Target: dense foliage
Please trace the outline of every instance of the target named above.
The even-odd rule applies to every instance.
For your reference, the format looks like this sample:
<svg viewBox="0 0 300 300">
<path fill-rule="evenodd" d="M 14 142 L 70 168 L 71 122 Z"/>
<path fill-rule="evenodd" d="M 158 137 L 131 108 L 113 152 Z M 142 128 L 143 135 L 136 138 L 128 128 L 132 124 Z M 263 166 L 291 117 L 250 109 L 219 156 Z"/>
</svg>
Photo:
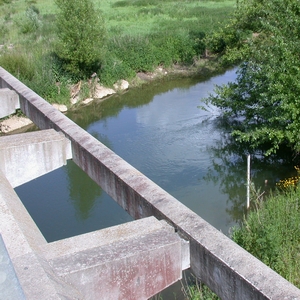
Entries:
<svg viewBox="0 0 300 300">
<path fill-rule="evenodd" d="M 257 203 L 257 207 L 254 211 L 250 212 L 242 227 L 234 230 L 232 236 L 233 240 L 249 252 L 255 256 L 278 273 L 298 287 L 300 287 L 300 262 L 299 258 L 300 242 L 300 222 L 299 218 L 300 208 L 299 196 L 300 192 L 299 186 L 296 189 L 291 187 L 283 193 L 279 193 L 268 198 L 266 201 Z"/>
<path fill-rule="evenodd" d="M 299 57 L 300 39 L 300 2 L 296 0 L 243 0 L 238 2 L 238 7 L 235 17 L 230 25 L 221 32 L 213 37 L 211 44 L 213 50 L 225 53 L 223 62 L 240 63 L 237 81 L 216 89 L 216 95 L 210 96 L 208 102 L 220 107 L 232 126 L 234 135 L 238 141 L 249 143 L 249 147 L 256 148 L 262 145 L 268 145 L 269 149 L 266 153 L 267 155 L 278 150 L 281 145 L 287 145 L 297 152 L 300 151 L 299 129 L 300 125 L 300 61 Z"/>
</svg>

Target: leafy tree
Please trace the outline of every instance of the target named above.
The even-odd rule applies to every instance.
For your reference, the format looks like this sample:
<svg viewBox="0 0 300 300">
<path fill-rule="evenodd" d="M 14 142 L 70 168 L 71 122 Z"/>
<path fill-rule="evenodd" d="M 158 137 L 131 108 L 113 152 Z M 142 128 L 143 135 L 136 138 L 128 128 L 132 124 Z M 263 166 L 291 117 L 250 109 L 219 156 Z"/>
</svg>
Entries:
<svg viewBox="0 0 300 300">
<path fill-rule="evenodd" d="M 287 145 L 297 152 L 300 151 L 299 129 L 300 125 L 300 61 L 299 57 L 300 41 L 300 2 L 296 0 L 243 0 L 238 2 L 238 7 L 234 18 L 230 26 L 222 32 L 224 41 L 234 32 L 239 33 L 234 35 L 241 37 L 232 44 L 226 44 L 223 48 L 226 52 L 224 61 L 233 63 L 238 61 L 242 61 L 239 67 L 237 81 L 221 87 L 217 87 L 216 94 L 209 97 L 206 102 L 220 107 L 224 115 L 232 125 L 233 134 L 238 141 L 249 143 L 249 147 L 256 148 L 262 145 L 269 145 L 267 155 L 278 150 L 281 145 Z M 244 38 L 247 33 L 249 38 Z"/>
<path fill-rule="evenodd" d="M 55 0 L 56 4 L 59 8 L 59 12 L 57 16 L 57 34 L 59 41 L 56 48 L 56 54 L 63 60 L 65 69 L 75 76 L 81 78 L 81 77 L 90 76 L 93 72 L 97 72 L 101 65 L 101 61 L 103 60 L 105 40 L 105 32 L 104 21 L 99 10 L 95 9 L 92 1 L 88 0 Z"/>
</svg>

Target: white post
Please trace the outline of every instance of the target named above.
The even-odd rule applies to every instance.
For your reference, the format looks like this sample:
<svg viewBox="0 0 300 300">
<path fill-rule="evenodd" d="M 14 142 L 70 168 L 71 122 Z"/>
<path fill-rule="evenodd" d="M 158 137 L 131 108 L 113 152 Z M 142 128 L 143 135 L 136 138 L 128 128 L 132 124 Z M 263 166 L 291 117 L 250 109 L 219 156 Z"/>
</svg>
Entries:
<svg viewBox="0 0 300 300">
<path fill-rule="evenodd" d="M 250 173 L 250 154 L 248 154 L 247 159 L 247 210 L 250 206 L 250 183 L 251 185 L 250 180 L 251 182 Z"/>
</svg>

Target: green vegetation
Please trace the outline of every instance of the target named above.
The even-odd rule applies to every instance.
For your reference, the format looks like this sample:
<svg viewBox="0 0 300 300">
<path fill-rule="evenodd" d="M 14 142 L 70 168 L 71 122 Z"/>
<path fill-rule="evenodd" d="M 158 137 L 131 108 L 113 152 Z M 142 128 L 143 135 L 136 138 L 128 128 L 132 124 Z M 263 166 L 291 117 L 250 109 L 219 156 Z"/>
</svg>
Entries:
<svg viewBox="0 0 300 300">
<path fill-rule="evenodd" d="M 299 58 L 300 16 L 300 5 L 298 0 L 240 0 L 235 15 L 230 24 L 211 36 L 208 41 L 210 50 L 222 54 L 222 61 L 224 65 L 235 63 L 239 65 L 237 82 L 217 87 L 215 95 L 211 95 L 207 100 L 207 104 L 213 104 L 221 109 L 225 118 L 221 119 L 231 128 L 233 138 L 247 146 L 250 152 L 267 147 L 264 154 L 270 157 L 286 146 L 297 154 L 300 150 L 300 144 L 298 135 L 300 124 L 299 78 L 300 62 Z M 299 233 L 300 228 L 299 211 L 299 168 L 296 168 L 298 175 L 278 182 L 278 190 L 262 201 L 257 199 L 255 209 L 250 211 L 240 228 L 234 228 L 232 236 L 233 240 L 295 285 L 300 287 Z"/>
<path fill-rule="evenodd" d="M 196 280 L 195 279 L 196 282 L 195 283 L 188 286 L 188 285 L 183 287 L 183 293 L 186 298 L 186 299 L 193 300 L 216 300 L 220 299 L 217 295 L 210 290 L 206 285 L 202 284 Z"/>
<path fill-rule="evenodd" d="M 268 145 L 267 155 L 278 150 L 283 145 L 288 146 L 296 152 L 300 152 L 300 141 L 298 137 L 300 122 L 299 114 L 300 110 L 300 103 L 299 99 L 300 89 L 299 81 L 300 71 L 299 49 L 300 43 L 300 5 L 298 0 L 243 0 L 238 2 L 238 8 L 231 24 L 218 33 L 214 34 L 210 41 L 211 49 L 217 52 L 224 53 L 223 60 L 224 64 L 229 63 L 241 63 L 239 68 L 237 81 L 216 89 L 217 95 L 209 97 L 208 102 L 220 107 L 234 130 L 233 134 L 239 142 L 248 143 L 249 147 L 255 149 L 263 145 Z"/>
<path fill-rule="evenodd" d="M 88 0 L 74 0 L 70 1 L 60 0 L 55 0 L 56 3 L 59 9 L 56 22 L 57 26 L 57 32 L 58 40 L 55 51 L 57 55 L 63 62 L 62 64 L 65 70 L 79 79 L 83 76 L 86 77 L 90 75 L 95 71 L 99 70 L 104 56 L 103 50 L 105 42 L 105 34 L 104 23 L 100 11 L 95 10 L 93 3 Z"/>
<path fill-rule="evenodd" d="M 257 202 L 255 210 L 251 211 L 245 220 L 243 226 L 239 228 L 234 228 L 232 236 L 233 240 L 289 281 L 300 288 L 300 261 L 299 257 L 300 243 L 300 222 L 299 218 L 300 208 L 300 191 L 299 187 L 290 187 L 282 193 L 277 193 L 269 197 L 264 201 Z"/>
<path fill-rule="evenodd" d="M 234 9 L 235 0 L 201 1 L 194 0 L 184 1 L 130 0 L 123 1 L 111 0 L 95 1 L 89 0 L 81 1 L 9 0 L 0 2 L 1 9 L 0 34 L 0 65 L 6 69 L 44 98 L 50 102 L 68 103 L 70 85 L 75 83 L 79 80 L 88 80 L 95 72 L 103 85 L 111 85 L 120 79 L 132 80 L 139 71 L 152 71 L 159 66 L 169 67 L 175 64 L 184 64 L 190 66 L 203 55 L 206 45 L 206 37 L 226 23 Z"/>
</svg>

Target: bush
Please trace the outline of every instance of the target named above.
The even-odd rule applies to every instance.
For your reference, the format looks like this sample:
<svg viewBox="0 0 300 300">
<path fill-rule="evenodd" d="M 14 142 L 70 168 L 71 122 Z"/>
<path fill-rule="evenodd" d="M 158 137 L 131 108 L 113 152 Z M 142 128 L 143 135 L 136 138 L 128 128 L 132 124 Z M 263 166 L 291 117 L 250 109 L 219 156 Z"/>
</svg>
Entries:
<svg viewBox="0 0 300 300">
<path fill-rule="evenodd" d="M 71 82 L 70 77 L 62 68 L 60 64 L 60 60 L 54 54 L 41 57 L 36 63 L 35 67 L 36 71 L 33 81 L 26 83 L 29 87 L 46 100 L 51 103 L 56 103 L 69 105 L 70 93 L 69 87 Z"/>
<path fill-rule="evenodd" d="M 9 4 L 13 1 L 11 0 L 0 0 L 0 5 Z"/>
<path fill-rule="evenodd" d="M 56 46 L 56 53 L 61 59 L 64 65 L 64 68 L 71 73 L 78 79 L 88 77 L 94 72 L 96 72 L 100 69 L 104 54 L 105 34 L 104 21 L 100 12 L 95 9 L 92 1 L 88 0 L 75 0 L 71 1 L 61 0 L 56 0 L 56 3 L 59 9 L 59 13 L 57 16 L 57 35 L 59 40 Z"/>
<path fill-rule="evenodd" d="M 128 36 L 119 36 L 110 40 L 108 44 L 108 53 L 112 53 L 114 57 L 118 60 L 118 66 L 122 65 L 126 69 L 130 68 L 132 71 L 137 72 L 144 71 L 142 72 L 153 71 L 155 67 L 161 64 L 168 66 L 174 63 L 192 63 L 194 56 L 204 51 L 205 47 L 203 40 L 204 35 L 200 33 L 196 33 L 177 35 L 166 33 L 162 33 L 160 34 L 153 34 L 141 37 L 141 36 L 136 37 Z"/>
<path fill-rule="evenodd" d="M 119 36 L 111 40 L 109 46 L 109 51 L 115 54 L 118 59 L 130 67 L 133 71 L 137 72 L 142 71 L 152 71 L 153 69 L 158 63 L 156 55 L 156 50 L 153 44 L 150 42 L 148 37 Z"/>
<path fill-rule="evenodd" d="M 35 6 L 31 6 L 26 9 L 25 16 L 22 17 L 17 23 L 21 33 L 25 34 L 35 32 L 40 26 L 41 22 L 39 19 L 39 11 Z"/>
<path fill-rule="evenodd" d="M 108 86 L 112 86 L 114 83 L 120 79 L 129 79 L 134 77 L 135 73 L 132 68 L 112 54 L 111 55 L 107 55 L 102 65 L 100 76 L 100 79 L 103 84 Z"/>
</svg>

